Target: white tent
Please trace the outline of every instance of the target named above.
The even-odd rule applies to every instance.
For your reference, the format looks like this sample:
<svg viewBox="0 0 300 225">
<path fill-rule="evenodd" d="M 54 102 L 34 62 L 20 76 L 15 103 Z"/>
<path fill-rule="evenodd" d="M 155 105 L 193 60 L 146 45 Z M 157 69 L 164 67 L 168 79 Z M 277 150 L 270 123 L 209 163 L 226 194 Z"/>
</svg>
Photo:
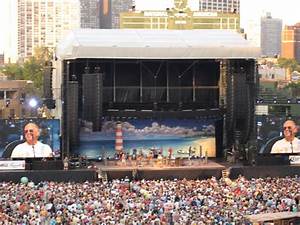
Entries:
<svg viewBox="0 0 300 225">
<path fill-rule="evenodd" d="M 260 49 L 256 47 L 251 46 L 249 42 L 242 37 L 242 35 L 236 32 L 227 30 L 146 30 L 108 29 L 81 29 L 71 31 L 58 45 L 56 55 L 59 60 L 86 58 L 126 59 L 227 59 L 240 59 L 257 58 L 260 53 Z"/>
</svg>

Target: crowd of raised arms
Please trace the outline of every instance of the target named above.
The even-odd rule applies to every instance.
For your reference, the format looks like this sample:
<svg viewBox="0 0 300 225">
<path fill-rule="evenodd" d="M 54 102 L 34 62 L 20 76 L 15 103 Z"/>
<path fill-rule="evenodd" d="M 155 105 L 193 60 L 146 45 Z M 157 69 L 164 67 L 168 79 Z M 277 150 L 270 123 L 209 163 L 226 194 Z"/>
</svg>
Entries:
<svg viewBox="0 0 300 225">
<path fill-rule="evenodd" d="M 232 224 L 251 224 L 245 219 L 247 215 L 271 212 L 298 211 L 300 196 L 300 181 L 298 177 L 254 179 L 247 180 L 243 176 L 236 180 L 222 179 L 218 180 L 214 178 L 203 180 L 149 180 L 129 181 L 128 179 L 105 182 L 99 181 L 95 182 L 73 183 L 42 182 L 37 184 L 31 183 L 0 183 L 0 224 L 75 224 L 126 224 L 130 225 L 151 224 Z"/>
</svg>

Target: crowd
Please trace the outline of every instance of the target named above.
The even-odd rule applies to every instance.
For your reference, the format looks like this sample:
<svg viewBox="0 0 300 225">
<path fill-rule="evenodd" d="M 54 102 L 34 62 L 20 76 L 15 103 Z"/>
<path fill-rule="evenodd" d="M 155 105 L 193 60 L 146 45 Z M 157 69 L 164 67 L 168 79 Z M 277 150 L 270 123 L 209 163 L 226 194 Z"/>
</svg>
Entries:
<svg viewBox="0 0 300 225">
<path fill-rule="evenodd" d="M 0 224 L 77 224 L 128 224 L 132 225 L 147 224 L 226 224 L 250 224 L 246 219 L 245 215 L 271 212 L 298 211 L 300 196 L 300 181 L 298 177 L 254 179 L 247 180 L 243 176 L 233 181 L 227 178 L 218 180 L 214 178 L 203 180 L 148 180 L 130 181 L 126 179 L 107 182 L 66 183 L 46 182 L 35 184 L 31 182 L 27 183 L 0 183 Z"/>
</svg>

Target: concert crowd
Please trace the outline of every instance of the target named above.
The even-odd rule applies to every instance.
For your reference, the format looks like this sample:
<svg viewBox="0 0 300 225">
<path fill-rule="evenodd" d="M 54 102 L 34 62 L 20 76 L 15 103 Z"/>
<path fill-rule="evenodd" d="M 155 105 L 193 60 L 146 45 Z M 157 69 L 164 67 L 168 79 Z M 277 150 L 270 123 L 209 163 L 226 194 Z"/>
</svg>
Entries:
<svg viewBox="0 0 300 225">
<path fill-rule="evenodd" d="M 93 224 L 126 224 L 130 225 L 153 224 L 172 224 L 176 225 L 183 224 L 197 225 L 202 224 L 224 224 L 231 225 L 250 224 L 245 215 L 271 212 L 298 211 L 300 196 L 300 179 L 297 177 L 253 179 L 248 180 L 240 176 L 237 180 L 231 180 L 227 178 L 199 180 L 145 180 L 131 181 L 127 179 L 119 180 L 76 183 L 43 182 L 36 184 L 32 182 L 24 183 L 0 183 L 0 224 L 43 224 L 47 225 L 64 224 L 82 224 L 86 225 Z"/>
</svg>

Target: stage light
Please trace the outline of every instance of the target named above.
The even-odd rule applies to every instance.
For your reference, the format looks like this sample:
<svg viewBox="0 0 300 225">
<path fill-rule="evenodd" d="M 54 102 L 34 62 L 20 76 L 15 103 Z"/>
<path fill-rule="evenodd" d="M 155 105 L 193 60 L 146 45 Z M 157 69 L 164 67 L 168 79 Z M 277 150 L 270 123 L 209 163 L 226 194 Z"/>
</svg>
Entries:
<svg viewBox="0 0 300 225">
<path fill-rule="evenodd" d="M 24 98 L 20 98 L 20 104 L 24 104 Z"/>
<path fill-rule="evenodd" d="M 298 103 L 296 104 L 300 104 L 300 98 L 297 98 L 296 102 Z"/>
<path fill-rule="evenodd" d="M 36 107 L 38 103 L 36 99 L 33 98 L 29 100 L 29 106 L 33 108 L 35 108 Z"/>
<path fill-rule="evenodd" d="M 6 107 L 9 107 L 10 103 L 10 99 L 6 99 Z"/>
<path fill-rule="evenodd" d="M 273 103 L 276 104 L 277 102 L 277 97 L 273 97 Z"/>
<path fill-rule="evenodd" d="M 288 99 L 287 102 L 289 105 L 291 103 L 291 99 Z"/>
<path fill-rule="evenodd" d="M 257 98 L 256 101 L 257 104 L 263 103 L 264 102 L 263 98 Z"/>
</svg>

